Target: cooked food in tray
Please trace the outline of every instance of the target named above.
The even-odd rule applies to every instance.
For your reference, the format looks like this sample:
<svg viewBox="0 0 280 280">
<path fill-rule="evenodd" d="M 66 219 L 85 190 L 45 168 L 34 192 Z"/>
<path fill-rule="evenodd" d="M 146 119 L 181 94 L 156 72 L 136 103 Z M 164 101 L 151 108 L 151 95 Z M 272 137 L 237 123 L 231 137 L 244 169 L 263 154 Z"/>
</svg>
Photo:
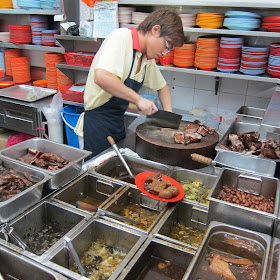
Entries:
<svg viewBox="0 0 280 280">
<path fill-rule="evenodd" d="M 44 169 L 53 170 L 58 170 L 70 163 L 70 162 L 63 159 L 57 155 L 52 153 L 45 153 L 42 151 L 36 150 L 38 149 L 29 148 L 27 154 L 19 158 L 18 159 L 18 160 Z"/>
<path fill-rule="evenodd" d="M 252 209 L 258 210 L 270 213 L 274 213 L 274 197 L 271 197 L 267 198 L 262 195 L 257 195 L 252 192 L 246 192 L 243 190 L 239 190 L 234 186 L 233 185 L 229 187 L 227 186 L 222 186 L 222 188 L 219 193 L 218 199 L 243 206 L 248 207 Z"/>
<path fill-rule="evenodd" d="M 213 235 L 209 240 L 206 251 L 200 262 L 193 279 L 222 280 L 228 279 L 229 280 L 259 280 L 260 278 L 261 266 L 263 258 L 263 248 L 256 242 L 237 236 L 226 233 L 221 233 L 221 232 Z"/>
<path fill-rule="evenodd" d="M 174 133 L 174 137 L 175 143 L 180 144 L 186 145 L 190 143 L 199 142 L 202 138 L 207 136 L 207 134 L 212 134 L 216 131 L 215 128 L 206 126 L 198 120 L 195 120 L 194 123 L 189 124 L 185 130 L 183 131 L 175 131 Z"/>
<path fill-rule="evenodd" d="M 31 177 L 31 175 L 27 172 L 23 172 L 25 173 L 21 174 L 12 169 L 6 169 L 2 164 L 1 159 L 0 162 L 0 202 L 7 200 L 11 198 L 30 187 L 36 183 L 38 182 Z"/>
<path fill-rule="evenodd" d="M 187 183 L 181 182 L 183 188 L 185 192 L 185 196 L 184 196 L 183 200 L 192 200 L 200 203 L 209 204 L 209 201 L 207 200 L 206 199 L 210 191 L 210 189 L 208 189 L 199 181 L 192 181 L 194 182 Z"/>
<path fill-rule="evenodd" d="M 89 249 L 85 252 L 81 258 L 81 263 L 85 268 L 88 275 L 87 278 L 95 280 L 108 279 L 113 273 L 125 257 L 126 253 L 122 252 L 116 248 L 111 246 L 107 246 L 104 242 L 100 240 L 96 240 Z M 76 264 L 75 264 L 69 269 L 77 273 L 80 273 L 78 268 Z"/>
<path fill-rule="evenodd" d="M 260 134 L 254 131 L 250 131 L 252 132 L 248 132 L 237 134 L 228 134 L 228 146 L 222 146 L 225 148 L 232 151 L 244 153 L 252 155 L 257 155 L 261 157 L 269 158 L 274 159 L 280 158 L 280 142 L 270 139 L 263 140 L 259 140 Z"/>
<path fill-rule="evenodd" d="M 154 173 L 146 178 L 144 185 L 144 189 L 150 193 L 164 199 L 170 199 L 170 198 L 178 196 L 179 192 L 179 189 L 171 184 L 169 180 L 166 180 L 162 179 L 162 174 L 158 173 Z"/>
</svg>

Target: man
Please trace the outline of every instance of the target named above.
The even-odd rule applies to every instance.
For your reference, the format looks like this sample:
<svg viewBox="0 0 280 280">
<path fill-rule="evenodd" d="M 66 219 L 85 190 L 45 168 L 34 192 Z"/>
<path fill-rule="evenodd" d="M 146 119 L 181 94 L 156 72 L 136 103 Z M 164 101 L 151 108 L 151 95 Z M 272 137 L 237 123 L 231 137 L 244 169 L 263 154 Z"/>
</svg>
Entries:
<svg viewBox="0 0 280 280">
<path fill-rule="evenodd" d="M 110 33 L 101 46 L 95 57 L 91 66 L 86 85 L 84 99 L 85 113 L 81 115 L 75 130 L 76 134 L 80 136 L 84 136 L 84 149 L 92 151 L 92 156 L 95 156 L 110 146 L 107 140 L 107 136 L 112 136 L 117 143 L 125 137 L 124 114 L 128 107 L 129 102 L 133 102 L 138 108 L 140 114 L 150 115 L 154 113 L 158 110 L 154 103 L 144 98 L 137 94 L 142 85 L 147 89 L 153 91 L 158 91 L 159 99 L 164 110 L 168 111 L 172 111 L 171 95 L 167 85 L 154 60 L 166 54 L 175 47 L 182 46 L 184 39 L 183 29 L 181 19 L 178 14 L 166 8 L 161 8 L 152 13 L 141 23 L 137 29 L 133 28 L 128 29 L 124 28 L 117 29 Z"/>
</svg>

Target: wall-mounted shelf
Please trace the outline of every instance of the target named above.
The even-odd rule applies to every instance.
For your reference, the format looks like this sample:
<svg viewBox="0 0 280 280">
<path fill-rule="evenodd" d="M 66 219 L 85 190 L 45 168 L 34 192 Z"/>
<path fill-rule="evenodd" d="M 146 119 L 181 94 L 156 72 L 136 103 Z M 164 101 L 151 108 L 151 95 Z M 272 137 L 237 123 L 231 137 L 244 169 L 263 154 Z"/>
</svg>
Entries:
<svg viewBox="0 0 280 280">
<path fill-rule="evenodd" d="M 79 66 L 69 65 L 65 63 L 57 63 L 56 66 L 59 69 L 66 69 L 73 70 L 82 71 L 86 71 L 88 72 L 90 68 L 91 67 L 87 67 Z"/>
<path fill-rule="evenodd" d="M 53 15 L 58 14 L 61 12 L 58 10 L 53 10 L 35 9 L 0 9 L 0 14 L 20 14 L 24 15 L 28 14 L 41 15 Z"/>
<path fill-rule="evenodd" d="M 64 40 L 79 41 L 96 42 L 100 39 L 96 38 L 92 38 L 79 36 L 61 35 L 54 35 L 55 38 L 59 40 Z"/>
<path fill-rule="evenodd" d="M 0 47 L 9 48 L 23 49 L 32 50 L 36 50 L 50 52 L 54 52 L 61 53 L 65 52 L 65 49 L 62 47 L 58 47 L 44 46 L 40 45 L 22 44 L 4 43 L 0 42 Z"/>
</svg>

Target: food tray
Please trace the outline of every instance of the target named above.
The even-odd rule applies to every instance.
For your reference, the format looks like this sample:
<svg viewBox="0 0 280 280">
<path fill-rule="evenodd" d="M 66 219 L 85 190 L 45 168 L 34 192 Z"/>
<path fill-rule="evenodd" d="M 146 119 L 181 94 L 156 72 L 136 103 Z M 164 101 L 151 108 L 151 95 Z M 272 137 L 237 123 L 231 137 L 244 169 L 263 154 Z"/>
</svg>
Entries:
<svg viewBox="0 0 280 280">
<path fill-rule="evenodd" d="M 51 177 L 41 171 L 35 170 L 30 167 L 25 166 L 15 162 L 10 159 L 0 156 L 0 160 L 1 160 L 4 167 L 8 169 L 13 169 L 20 173 L 28 172 L 32 177 L 35 177 L 39 181 L 32 186 L 9 199 L 0 203 L 0 223 L 8 222 L 9 221 L 25 211 L 26 210 L 37 203 L 41 199 L 44 183 L 50 179 Z"/>
<path fill-rule="evenodd" d="M 95 55 L 95 53 L 74 52 L 73 52 L 67 52 L 63 53 L 64 56 L 67 64 L 70 65 L 80 66 L 85 67 L 90 67 Z"/>
<path fill-rule="evenodd" d="M 68 85 L 66 86 L 62 86 L 60 87 L 60 91 L 62 95 L 62 98 L 63 100 L 75 102 L 82 103 L 84 102 L 84 93 L 82 92 L 68 90 L 74 85 Z M 75 85 L 73 86 L 77 86 L 79 85 Z"/>
<path fill-rule="evenodd" d="M 83 159 L 91 155 L 91 152 L 84 150 L 79 149 L 66 145 L 54 142 L 41 138 L 33 138 L 17 144 L 4 149 L 0 151 L 0 155 L 11 159 L 16 162 L 33 169 L 42 172 L 49 174 L 52 178 L 47 182 L 50 183 L 46 186 L 50 189 L 56 189 L 71 181 L 73 179 L 80 175 L 82 171 L 82 167 Z M 43 151 L 43 152 L 52 153 L 56 154 L 65 160 L 70 161 L 70 163 L 64 167 L 58 170 L 48 170 L 22 162 L 16 159 L 21 157 L 27 153 L 28 148 L 31 148 Z"/>
<path fill-rule="evenodd" d="M 0 96 L 6 97 L 23 101 L 30 102 L 34 102 L 38 100 L 42 99 L 55 94 L 57 93 L 57 90 L 50 89 L 25 85 L 17 85 L 4 89 L 0 90 Z"/>
</svg>

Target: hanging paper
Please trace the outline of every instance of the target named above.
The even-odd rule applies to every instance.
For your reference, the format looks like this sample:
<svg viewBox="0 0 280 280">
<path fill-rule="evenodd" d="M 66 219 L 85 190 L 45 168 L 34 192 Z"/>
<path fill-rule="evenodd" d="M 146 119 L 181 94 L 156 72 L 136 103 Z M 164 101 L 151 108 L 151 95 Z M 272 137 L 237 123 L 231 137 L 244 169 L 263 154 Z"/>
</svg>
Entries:
<svg viewBox="0 0 280 280">
<path fill-rule="evenodd" d="M 118 9 L 118 3 L 117 1 L 111 2 L 104 1 L 102 2 L 95 2 L 94 9 L 94 20 L 93 37 L 100 38 L 104 38 L 111 32 L 115 29 L 119 27 L 118 20 L 117 7 Z"/>
</svg>

